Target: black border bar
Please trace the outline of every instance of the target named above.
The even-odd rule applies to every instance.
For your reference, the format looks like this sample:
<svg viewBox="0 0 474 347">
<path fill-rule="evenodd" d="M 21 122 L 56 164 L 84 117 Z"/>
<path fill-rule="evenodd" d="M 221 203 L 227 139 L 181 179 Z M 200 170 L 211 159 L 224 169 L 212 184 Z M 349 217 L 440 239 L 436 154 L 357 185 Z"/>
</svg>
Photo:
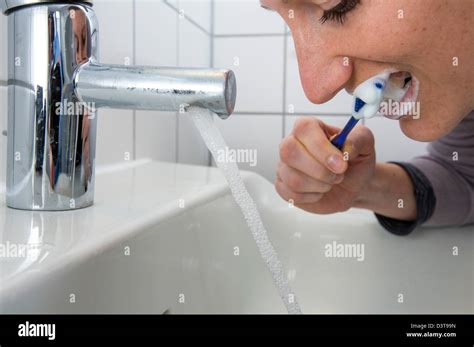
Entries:
<svg viewBox="0 0 474 347">
<path fill-rule="evenodd" d="M 474 346 L 474 315 L 469 315 L 2 315 L 0 319 L 0 347 L 23 345 L 68 345 L 72 342 L 85 342 L 89 345 L 95 342 L 117 340 L 123 341 L 130 340 L 136 341 L 145 339 L 174 336 L 179 337 L 221 337 L 226 336 L 267 337 L 313 337 L 315 341 L 377 341 L 402 345 L 439 345 Z M 51 341 L 44 337 L 18 337 L 19 326 L 27 322 L 31 324 L 55 324 L 55 340 Z M 408 337 L 406 333 L 422 333 L 426 336 Z M 448 334 L 452 336 L 433 337 L 434 333 Z"/>
</svg>

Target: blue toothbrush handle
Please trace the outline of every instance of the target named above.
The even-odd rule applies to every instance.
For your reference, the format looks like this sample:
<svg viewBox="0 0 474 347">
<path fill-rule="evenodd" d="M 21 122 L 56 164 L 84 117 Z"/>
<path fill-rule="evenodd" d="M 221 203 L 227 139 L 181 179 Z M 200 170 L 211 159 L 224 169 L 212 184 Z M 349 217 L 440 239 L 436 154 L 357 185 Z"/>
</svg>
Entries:
<svg viewBox="0 0 474 347">
<path fill-rule="evenodd" d="M 356 126 L 359 120 L 353 117 L 352 116 L 346 125 L 343 129 L 331 142 L 334 146 L 340 150 L 342 150 L 342 149 L 347 138 L 352 129 Z"/>
</svg>

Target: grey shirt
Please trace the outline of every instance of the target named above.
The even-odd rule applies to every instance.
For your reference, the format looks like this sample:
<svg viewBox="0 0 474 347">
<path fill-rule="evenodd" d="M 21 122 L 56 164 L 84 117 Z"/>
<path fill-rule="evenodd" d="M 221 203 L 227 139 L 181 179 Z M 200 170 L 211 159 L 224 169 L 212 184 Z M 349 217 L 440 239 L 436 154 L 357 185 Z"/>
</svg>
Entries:
<svg viewBox="0 0 474 347">
<path fill-rule="evenodd" d="M 450 133 L 444 137 L 428 145 L 428 154 L 415 158 L 409 162 L 396 164 L 404 168 L 413 181 L 415 189 L 415 195 L 418 213 L 416 220 L 412 222 L 402 221 L 375 214 L 379 222 L 387 230 L 398 235 L 406 235 L 413 231 L 418 225 L 435 226 L 461 226 L 474 223 L 474 110 L 463 119 L 461 123 Z"/>
<path fill-rule="evenodd" d="M 429 226 L 459 226 L 474 223 L 474 111 L 467 115 L 453 131 L 444 137 L 428 145 L 428 154 L 413 159 L 409 162 L 422 172 L 430 182 L 436 198 L 436 202 L 433 213 L 425 224 Z"/>
</svg>

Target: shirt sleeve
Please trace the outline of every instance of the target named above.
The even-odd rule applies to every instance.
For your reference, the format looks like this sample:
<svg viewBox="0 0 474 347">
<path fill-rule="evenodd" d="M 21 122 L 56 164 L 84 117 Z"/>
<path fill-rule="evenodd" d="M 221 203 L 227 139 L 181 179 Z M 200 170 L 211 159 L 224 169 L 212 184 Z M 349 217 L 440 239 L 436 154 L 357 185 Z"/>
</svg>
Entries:
<svg viewBox="0 0 474 347">
<path fill-rule="evenodd" d="M 411 164 L 407 163 L 391 162 L 394 164 L 398 165 L 404 169 L 410 177 L 413 183 L 417 210 L 417 218 L 413 221 L 403 221 L 383 216 L 376 213 L 375 215 L 380 224 L 387 230 L 392 233 L 399 235 L 406 235 L 410 233 L 420 225 L 424 224 L 433 214 L 436 204 L 436 199 L 433 188 L 430 181 L 428 179 L 417 167 Z"/>
<path fill-rule="evenodd" d="M 461 226 L 474 223 L 474 112 L 471 112 L 450 134 L 428 145 L 428 154 L 415 158 L 408 163 L 396 163 L 406 170 L 414 182 L 418 213 L 417 220 L 412 222 L 397 221 L 383 216 L 377 216 L 380 223 L 389 231 L 400 234 L 408 234 L 420 225 L 439 227 L 448 226 Z M 434 196 L 428 200 L 420 195 L 426 194 L 430 195 L 430 188 Z"/>
</svg>

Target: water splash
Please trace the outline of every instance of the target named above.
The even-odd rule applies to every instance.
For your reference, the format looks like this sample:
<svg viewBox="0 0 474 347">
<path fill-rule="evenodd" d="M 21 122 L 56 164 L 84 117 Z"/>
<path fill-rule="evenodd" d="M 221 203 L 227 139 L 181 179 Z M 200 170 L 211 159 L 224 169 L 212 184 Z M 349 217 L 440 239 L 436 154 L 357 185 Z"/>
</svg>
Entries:
<svg viewBox="0 0 474 347">
<path fill-rule="evenodd" d="M 214 113 L 206 109 L 195 107 L 189 108 L 189 113 L 192 118 L 204 141 L 214 158 L 217 165 L 223 173 L 229 185 L 233 196 L 236 202 L 239 206 L 255 241 L 262 258 L 265 262 L 273 278 L 274 283 L 277 288 L 288 313 L 295 314 L 301 314 L 300 308 L 289 284 L 284 274 L 284 269 L 270 240 L 254 201 L 248 192 L 244 184 L 237 165 L 235 161 L 217 161 L 218 153 L 226 148 L 226 144 L 219 130 L 214 123 L 213 118 Z"/>
</svg>

